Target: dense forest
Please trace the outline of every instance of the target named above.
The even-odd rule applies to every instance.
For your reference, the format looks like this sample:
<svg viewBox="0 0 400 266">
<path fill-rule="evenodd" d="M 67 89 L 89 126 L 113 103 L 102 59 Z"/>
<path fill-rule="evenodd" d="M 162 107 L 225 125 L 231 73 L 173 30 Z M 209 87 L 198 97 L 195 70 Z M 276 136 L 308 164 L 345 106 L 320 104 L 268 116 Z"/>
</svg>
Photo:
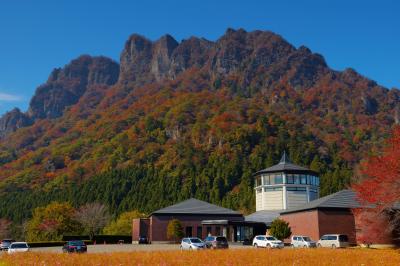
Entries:
<svg viewBox="0 0 400 266">
<path fill-rule="evenodd" d="M 113 217 L 133 209 L 148 213 L 181 200 L 193 197 L 249 213 L 255 210 L 253 173 L 278 162 L 284 149 L 294 162 L 319 172 L 321 177 L 321 196 L 343 189 L 350 184 L 360 161 L 382 143 L 398 119 L 399 90 L 385 88 L 349 69 L 341 72 L 330 69 L 321 55 L 315 54 L 305 47 L 295 48 L 278 35 L 270 32 L 236 30 L 229 30 L 215 42 L 193 37 L 178 44 L 169 34 L 154 42 L 133 34 L 125 44 L 118 72 L 116 63 L 102 57 L 81 56 L 63 68 L 55 69 L 46 83 L 38 88 L 27 113 L 16 110 L 5 115 L 0 122 L 3 128 L 0 149 L 0 216 L 21 224 L 32 216 L 32 209 L 57 201 L 68 201 L 75 207 L 92 202 L 107 204 Z"/>
</svg>

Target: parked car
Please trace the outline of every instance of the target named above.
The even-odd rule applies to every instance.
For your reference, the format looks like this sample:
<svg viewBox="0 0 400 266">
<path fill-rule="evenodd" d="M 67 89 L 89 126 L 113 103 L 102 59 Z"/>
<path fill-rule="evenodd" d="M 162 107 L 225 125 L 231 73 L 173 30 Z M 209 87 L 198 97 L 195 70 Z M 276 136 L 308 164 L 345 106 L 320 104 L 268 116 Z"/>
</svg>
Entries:
<svg viewBox="0 0 400 266">
<path fill-rule="evenodd" d="M 85 243 L 81 240 L 72 240 L 74 241 L 69 241 L 62 247 L 62 251 L 65 253 L 71 253 L 75 252 L 79 253 L 83 253 L 87 252 L 87 247 Z"/>
<path fill-rule="evenodd" d="M 27 243 L 25 242 L 14 242 L 12 243 L 11 243 L 8 249 L 8 253 L 10 254 L 14 253 L 25 252 L 29 251 L 29 247 Z"/>
<path fill-rule="evenodd" d="M 181 242 L 180 249 L 183 250 L 200 250 L 205 249 L 205 244 L 201 239 L 197 238 L 183 238 Z"/>
<path fill-rule="evenodd" d="M 229 247 L 226 237 L 222 236 L 208 236 L 210 237 L 206 237 L 204 241 L 206 248 L 217 249 L 225 249 Z"/>
<path fill-rule="evenodd" d="M 15 242 L 15 240 L 9 239 L 5 239 L 1 241 L 0 246 L 0 250 L 8 250 L 8 249 L 12 242 Z"/>
<path fill-rule="evenodd" d="M 310 239 L 310 237 L 306 236 L 292 236 L 291 241 L 291 246 L 294 247 L 312 248 L 316 247 L 316 242 Z"/>
<path fill-rule="evenodd" d="M 339 234 L 326 234 L 328 235 L 323 235 L 319 241 L 318 240 L 317 246 L 320 247 L 340 248 L 348 247 L 349 246 L 348 237 L 347 235 Z"/>
<path fill-rule="evenodd" d="M 274 248 L 282 248 L 284 247 L 284 243 L 281 241 L 272 236 L 257 235 L 253 240 L 253 246 L 257 248 L 259 247 Z"/>
<path fill-rule="evenodd" d="M 138 244 L 149 244 L 148 238 L 144 236 L 140 236 L 142 237 L 139 237 L 138 242 Z"/>
</svg>

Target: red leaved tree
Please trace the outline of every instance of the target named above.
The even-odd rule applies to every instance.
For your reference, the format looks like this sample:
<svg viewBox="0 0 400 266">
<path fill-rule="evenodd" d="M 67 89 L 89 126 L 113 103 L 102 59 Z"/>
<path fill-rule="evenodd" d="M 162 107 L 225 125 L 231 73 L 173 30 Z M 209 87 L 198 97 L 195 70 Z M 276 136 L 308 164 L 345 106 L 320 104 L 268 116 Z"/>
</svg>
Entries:
<svg viewBox="0 0 400 266">
<path fill-rule="evenodd" d="M 387 144 L 380 155 L 373 156 L 361 165 L 361 174 L 363 178 L 359 183 L 353 185 L 353 189 L 356 191 L 361 202 L 366 208 L 358 209 L 354 211 L 358 225 L 362 231 L 360 241 L 367 243 L 371 243 L 375 240 L 379 234 L 389 233 L 389 235 L 397 235 L 400 227 L 400 213 L 394 209 L 395 205 L 400 202 L 400 127 L 397 127 L 393 130 L 391 138 L 388 139 Z"/>
</svg>

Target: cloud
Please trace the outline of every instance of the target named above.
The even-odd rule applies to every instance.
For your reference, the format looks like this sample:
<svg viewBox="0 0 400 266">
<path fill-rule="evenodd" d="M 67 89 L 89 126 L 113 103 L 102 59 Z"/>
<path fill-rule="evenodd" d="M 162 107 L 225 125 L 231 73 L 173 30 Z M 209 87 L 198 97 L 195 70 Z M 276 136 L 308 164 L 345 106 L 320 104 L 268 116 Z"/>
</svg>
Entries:
<svg viewBox="0 0 400 266">
<path fill-rule="evenodd" d="M 21 96 L 17 95 L 10 94 L 6 93 L 1 93 L 0 91 L 0 101 L 10 102 L 14 102 L 21 101 L 24 99 Z"/>
</svg>

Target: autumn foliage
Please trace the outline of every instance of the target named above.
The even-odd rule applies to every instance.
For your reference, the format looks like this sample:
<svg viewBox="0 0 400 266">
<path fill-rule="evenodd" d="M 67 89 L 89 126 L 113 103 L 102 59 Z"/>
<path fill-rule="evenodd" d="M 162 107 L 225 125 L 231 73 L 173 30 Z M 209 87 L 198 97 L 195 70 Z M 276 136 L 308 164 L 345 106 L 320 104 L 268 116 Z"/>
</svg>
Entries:
<svg viewBox="0 0 400 266">
<path fill-rule="evenodd" d="M 364 208 L 358 209 L 354 211 L 362 229 L 361 240 L 368 243 L 375 239 L 379 239 L 382 234 L 388 234 L 396 238 L 394 234 L 398 233 L 399 227 L 399 213 L 396 209 L 399 207 L 400 199 L 400 127 L 395 127 L 390 138 L 387 141 L 386 145 L 380 154 L 370 157 L 366 162 L 362 163 L 362 168 L 361 173 L 363 179 L 357 184 L 353 185 Z"/>
</svg>

